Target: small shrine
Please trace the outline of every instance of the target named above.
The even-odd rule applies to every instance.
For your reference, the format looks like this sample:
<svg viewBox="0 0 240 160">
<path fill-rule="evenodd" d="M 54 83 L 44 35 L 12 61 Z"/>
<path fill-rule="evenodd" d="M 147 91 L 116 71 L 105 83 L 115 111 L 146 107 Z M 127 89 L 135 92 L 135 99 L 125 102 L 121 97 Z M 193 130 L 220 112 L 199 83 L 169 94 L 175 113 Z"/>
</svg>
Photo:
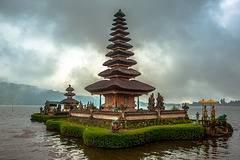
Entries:
<svg viewBox="0 0 240 160">
<path fill-rule="evenodd" d="M 79 102 L 71 97 L 75 96 L 75 93 L 73 93 L 74 89 L 73 89 L 70 84 L 69 87 L 66 89 L 67 93 L 63 94 L 68 97 L 60 102 L 58 101 L 49 101 L 47 100 L 44 107 L 45 108 L 41 107 L 40 110 L 40 114 L 45 115 L 68 115 L 70 110 L 77 107 L 79 103 Z M 62 106 L 63 104 L 63 108 Z"/>
<path fill-rule="evenodd" d="M 135 54 L 128 50 L 134 47 L 128 43 L 131 39 L 127 37 L 130 33 L 126 31 L 128 29 L 124 13 L 120 10 L 113 16 L 116 17 L 112 20 L 114 21 L 112 31 L 113 31 L 110 35 L 113 37 L 108 40 L 111 42 L 106 48 L 111 50 L 105 56 L 111 58 L 104 63 L 103 62 L 103 66 L 107 66 L 109 68 L 97 74 L 107 80 L 102 80 L 97 82 L 90 85 L 85 88 L 88 91 L 93 95 L 100 95 L 100 100 L 102 94 L 105 98 L 105 103 L 101 105 L 100 110 L 105 111 L 112 111 L 117 110 L 124 107 L 126 111 L 135 111 L 136 105 L 133 98 L 137 97 L 139 102 L 139 96 L 144 95 L 142 94 L 147 94 L 155 89 L 155 88 L 149 85 L 139 81 L 132 79 L 142 74 L 131 67 L 137 63 L 136 61 L 129 58 Z M 139 110 L 139 103 L 138 108 Z"/>
<path fill-rule="evenodd" d="M 64 105 L 64 107 L 63 111 L 69 111 L 73 109 L 74 108 L 76 108 L 79 103 L 79 102 L 71 97 L 75 96 L 75 93 L 73 93 L 74 89 L 75 88 L 70 87 L 72 86 L 70 84 L 69 87 L 66 89 L 67 93 L 63 94 L 68 97 L 60 102 L 60 103 Z"/>
</svg>

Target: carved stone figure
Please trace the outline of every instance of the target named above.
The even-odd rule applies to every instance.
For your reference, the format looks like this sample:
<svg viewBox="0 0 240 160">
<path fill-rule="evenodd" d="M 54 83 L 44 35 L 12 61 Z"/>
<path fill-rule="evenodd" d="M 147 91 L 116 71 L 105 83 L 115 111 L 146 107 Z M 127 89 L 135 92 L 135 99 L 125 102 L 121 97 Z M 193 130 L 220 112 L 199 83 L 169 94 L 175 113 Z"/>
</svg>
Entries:
<svg viewBox="0 0 240 160">
<path fill-rule="evenodd" d="M 121 133 L 120 128 L 120 126 L 118 120 L 114 120 L 116 121 L 112 121 L 111 126 L 110 132 L 113 133 Z"/>
<path fill-rule="evenodd" d="M 83 110 L 83 105 L 81 101 L 79 103 L 79 109 L 82 110 Z"/>
<path fill-rule="evenodd" d="M 186 104 L 185 102 L 185 105 L 181 108 L 183 108 L 185 112 L 187 112 L 189 108 Z"/>
<path fill-rule="evenodd" d="M 40 110 L 40 115 L 43 111 L 43 107 L 41 105 Z"/>
<path fill-rule="evenodd" d="M 157 101 L 156 108 L 160 108 L 161 110 L 165 110 L 164 104 L 163 100 L 164 101 L 162 94 L 161 96 L 160 93 L 158 93 Z"/>
<path fill-rule="evenodd" d="M 155 100 L 154 97 L 153 93 L 152 93 L 148 100 L 149 102 L 148 103 L 148 107 L 149 111 L 154 111 Z"/>
<path fill-rule="evenodd" d="M 96 108 L 92 102 L 91 101 L 88 105 L 88 108 L 87 109 L 95 110 Z"/>
<path fill-rule="evenodd" d="M 58 110 L 60 113 L 61 109 L 61 104 L 59 104 L 57 108 L 57 112 Z"/>
<path fill-rule="evenodd" d="M 199 123 L 199 113 L 197 111 L 196 116 L 196 122 Z"/>
</svg>

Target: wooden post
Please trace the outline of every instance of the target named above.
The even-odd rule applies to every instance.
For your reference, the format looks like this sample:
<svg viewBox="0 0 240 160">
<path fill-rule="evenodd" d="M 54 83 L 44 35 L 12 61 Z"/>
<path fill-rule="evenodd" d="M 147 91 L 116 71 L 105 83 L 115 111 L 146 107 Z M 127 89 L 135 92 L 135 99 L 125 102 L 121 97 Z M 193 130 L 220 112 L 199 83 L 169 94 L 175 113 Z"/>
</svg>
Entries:
<svg viewBox="0 0 240 160">
<path fill-rule="evenodd" d="M 115 94 L 115 107 L 117 110 L 117 94 Z"/>
<path fill-rule="evenodd" d="M 138 112 L 139 110 L 139 95 L 138 97 Z"/>
<path fill-rule="evenodd" d="M 100 100 L 99 109 L 101 112 L 101 93 L 100 96 Z"/>
</svg>

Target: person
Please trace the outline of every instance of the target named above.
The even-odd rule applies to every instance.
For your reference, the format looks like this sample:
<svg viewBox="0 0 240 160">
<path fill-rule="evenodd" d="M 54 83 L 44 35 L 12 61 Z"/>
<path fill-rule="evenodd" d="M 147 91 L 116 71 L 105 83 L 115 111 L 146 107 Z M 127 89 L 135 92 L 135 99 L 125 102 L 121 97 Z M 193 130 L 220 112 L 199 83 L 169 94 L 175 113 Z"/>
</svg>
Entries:
<svg viewBox="0 0 240 160">
<path fill-rule="evenodd" d="M 214 104 L 212 107 L 211 118 L 214 119 L 215 119 L 215 113 Z"/>
</svg>

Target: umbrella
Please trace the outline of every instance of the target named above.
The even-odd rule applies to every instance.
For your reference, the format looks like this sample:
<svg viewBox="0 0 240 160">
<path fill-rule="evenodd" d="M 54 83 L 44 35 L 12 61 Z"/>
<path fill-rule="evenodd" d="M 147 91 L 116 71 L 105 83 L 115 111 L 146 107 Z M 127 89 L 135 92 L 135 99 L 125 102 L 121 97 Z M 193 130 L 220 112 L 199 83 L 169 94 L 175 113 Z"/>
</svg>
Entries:
<svg viewBox="0 0 240 160">
<path fill-rule="evenodd" d="M 207 103 L 208 103 L 212 104 L 212 103 L 216 104 L 217 103 L 213 100 L 211 99 L 206 102 Z"/>
<path fill-rule="evenodd" d="M 206 103 L 208 102 L 203 99 L 198 102 L 199 103 Z"/>
</svg>

